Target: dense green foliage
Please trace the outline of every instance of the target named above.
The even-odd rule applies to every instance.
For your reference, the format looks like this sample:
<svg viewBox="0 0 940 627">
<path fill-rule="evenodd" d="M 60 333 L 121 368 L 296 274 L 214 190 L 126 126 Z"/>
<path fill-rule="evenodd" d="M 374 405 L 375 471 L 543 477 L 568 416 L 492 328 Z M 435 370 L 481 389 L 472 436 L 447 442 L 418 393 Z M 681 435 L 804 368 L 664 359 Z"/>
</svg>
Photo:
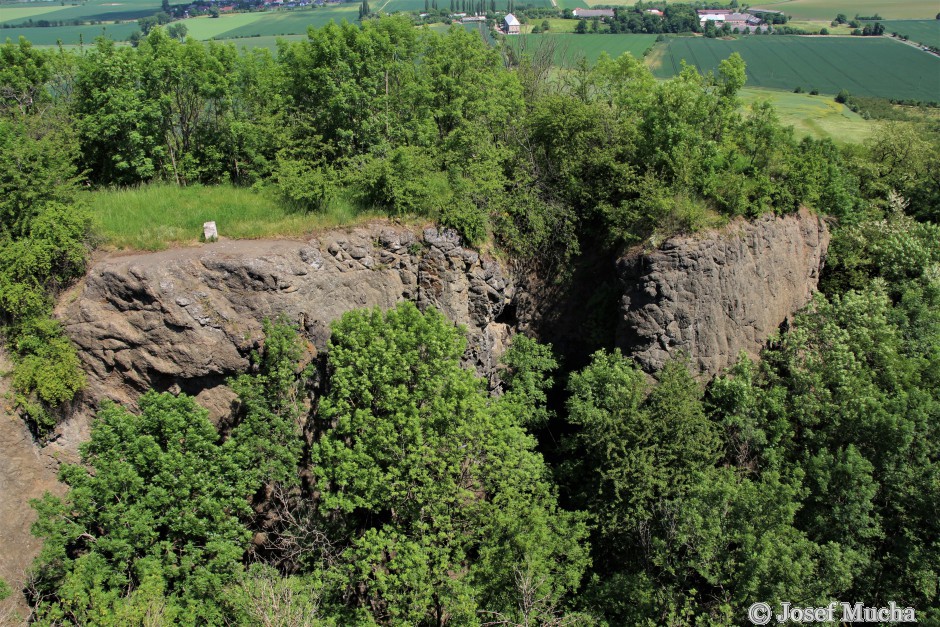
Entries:
<svg viewBox="0 0 940 627">
<path fill-rule="evenodd" d="M 52 296 L 83 272 L 86 252 L 85 241 L 89 225 L 88 214 L 75 201 L 77 174 L 75 165 L 76 147 L 71 130 L 56 102 L 60 77 L 70 63 L 70 59 L 41 52 L 23 40 L 0 46 L 0 230 L 0 316 L 16 366 L 13 383 L 17 404 L 41 433 L 56 422 L 51 410 L 71 400 L 85 382 L 73 348 L 51 318 Z"/>
<path fill-rule="evenodd" d="M 64 500 L 48 495 L 36 505 L 40 515 L 34 531 L 47 539 L 31 584 L 40 624 L 120 625 L 149 618 L 160 624 L 257 624 L 258 611 L 270 621 L 303 615 L 338 624 L 412 624 L 473 623 L 485 616 L 517 622 L 556 620 L 562 616 L 588 565 L 583 516 L 560 510 L 547 468 L 523 425 L 544 399 L 545 372 L 555 364 L 542 347 L 524 342 L 514 353 L 509 393 L 500 398 L 489 397 L 480 378 L 459 365 L 465 346 L 463 333 L 433 309 L 423 314 L 409 303 L 389 312 L 351 312 L 334 325 L 323 392 L 312 405 L 305 401 L 315 371 L 297 367 L 303 352 L 295 331 L 285 324 L 267 325 L 263 351 L 254 357 L 255 371 L 231 382 L 241 401 L 233 425 L 220 434 L 190 397 L 150 393 L 141 398 L 139 415 L 109 404 L 98 413 L 90 442 L 82 447 L 84 466 L 65 466 L 60 477 L 71 487 Z M 245 570 L 252 530 L 260 527 L 266 550 L 253 554 L 280 566 L 280 571 L 259 565 Z M 275 507 L 274 525 L 254 515 L 251 504 Z M 298 481 L 298 469 L 311 481 L 305 488 Z"/>
</svg>

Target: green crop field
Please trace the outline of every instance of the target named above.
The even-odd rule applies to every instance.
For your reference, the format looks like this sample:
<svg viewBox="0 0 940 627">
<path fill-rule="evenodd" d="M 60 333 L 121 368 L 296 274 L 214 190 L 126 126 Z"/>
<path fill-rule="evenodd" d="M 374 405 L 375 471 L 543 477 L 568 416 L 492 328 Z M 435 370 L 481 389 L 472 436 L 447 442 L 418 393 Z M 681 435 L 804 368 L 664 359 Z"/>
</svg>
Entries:
<svg viewBox="0 0 940 627">
<path fill-rule="evenodd" d="M 54 4 L 50 2 L 16 5 L 0 5 L 0 24 L 20 24 L 30 19 L 45 19 L 46 14 L 61 10 L 63 8 L 59 3 Z"/>
<path fill-rule="evenodd" d="M 637 35 L 563 34 L 507 36 L 507 42 L 517 50 L 533 50 L 540 45 L 555 45 L 554 58 L 555 64 L 564 67 L 574 67 L 583 57 L 590 63 L 595 63 L 603 51 L 612 57 L 618 57 L 625 52 L 629 52 L 639 59 L 655 43 L 656 35 Z"/>
<path fill-rule="evenodd" d="M 335 7 L 328 7 L 266 13 L 262 19 L 227 31 L 215 36 L 222 38 L 287 35 L 296 34 L 305 34 L 308 26 L 319 27 L 323 26 L 331 21 L 340 22 L 344 19 L 349 22 L 355 22 L 358 18 L 358 4 L 346 4 Z"/>
<path fill-rule="evenodd" d="M 278 41 L 285 41 L 289 42 L 307 40 L 307 34 L 301 35 L 264 36 L 254 37 L 243 37 L 228 39 L 219 39 L 220 43 L 231 44 L 243 49 L 264 48 L 274 52 L 277 50 L 277 45 Z"/>
<path fill-rule="evenodd" d="M 588 3 L 584 0 L 556 0 L 557 2 L 558 8 L 563 9 L 587 8 L 589 7 Z"/>
<path fill-rule="evenodd" d="M 9 38 L 15 42 L 21 35 L 37 46 L 55 46 L 60 42 L 65 45 L 92 44 L 96 38 L 103 35 L 117 41 L 127 40 L 134 31 L 138 30 L 137 23 L 125 23 L 121 24 L 109 24 L 77 26 L 17 28 L 0 30 L 0 39 L 5 40 Z"/>
<path fill-rule="evenodd" d="M 940 10 L 940 4 L 935 0 L 782 0 L 784 1 L 762 3 L 754 7 L 781 11 L 799 20 L 833 20 L 837 14 L 842 13 L 851 18 L 856 14 L 866 16 L 877 14 L 886 19 L 933 19 Z"/>
<path fill-rule="evenodd" d="M 888 98 L 933 101 L 940 101 L 940 59 L 908 45 L 886 38 L 767 36 L 752 36 L 738 39 L 675 38 L 668 40 L 667 46 L 656 53 L 652 65 L 654 74 L 661 78 L 675 76 L 683 59 L 699 68 L 701 72 L 715 71 L 720 61 L 735 52 L 740 53 L 747 65 L 748 86 L 792 90 L 798 86 L 807 91 L 814 89 L 827 94 L 835 94 L 843 88 L 854 94 Z"/>
<path fill-rule="evenodd" d="M 239 13 L 222 15 L 218 18 L 203 16 L 188 19 L 181 22 L 187 26 L 187 33 L 195 39 L 204 40 L 224 37 L 225 33 L 254 23 L 271 15 L 271 13 L 257 12 L 253 13 Z"/>
<path fill-rule="evenodd" d="M 89 0 L 81 4 L 66 2 L 64 6 L 57 2 L 53 3 L 58 10 L 50 11 L 44 11 L 39 15 L 32 18 L 53 21 L 81 20 L 86 21 L 109 21 L 134 20 L 154 13 L 160 10 L 161 0 Z M 12 5 L 0 5 L 0 22 L 19 23 L 24 21 L 17 18 L 19 11 L 33 9 L 34 5 L 38 7 L 48 8 L 51 3 L 43 2 L 35 2 L 15 5 L 8 9 Z M 7 18 L 7 12 L 14 17 Z"/>
<path fill-rule="evenodd" d="M 933 19 L 931 20 L 893 20 L 883 22 L 887 32 L 892 33 L 896 32 L 902 36 L 907 36 L 911 41 L 934 46 L 940 47 L 940 20 Z"/>
<path fill-rule="evenodd" d="M 421 12 L 425 9 L 425 0 L 377 0 L 369 4 L 373 11 L 382 11 L 387 13 L 416 11 Z M 448 4 L 439 2 L 441 9 Z"/>
</svg>

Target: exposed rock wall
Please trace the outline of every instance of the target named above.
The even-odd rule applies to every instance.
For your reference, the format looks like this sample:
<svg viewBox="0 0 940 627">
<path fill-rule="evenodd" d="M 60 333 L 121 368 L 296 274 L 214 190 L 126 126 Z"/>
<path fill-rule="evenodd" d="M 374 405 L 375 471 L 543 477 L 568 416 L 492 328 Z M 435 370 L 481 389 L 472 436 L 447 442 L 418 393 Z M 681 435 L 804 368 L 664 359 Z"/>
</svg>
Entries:
<svg viewBox="0 0 940 627">
<path fill-rule="evenodd" d="M 213 413 L 224 413 L 228 399 L 222 386 L 226 377 L 246 370 L 250 354 L 260 341 L 262 320 L 283 314 L 302 326 L 315 349 L 323 350 L 329 337 L 329 324 L 348 310 L 365 307 L 389 308 L 401 300 L 412 300 L 422 307 L 433 305 L 457 323 L 468 327 L 469 344 L 466 359 L 484 373 L 493 372 L 511 329 L 498 318 L 513 295 L 512 283 L 497 262 L 460 246 L 456 233 L 428 228 L 418 235 L 407 229 L 376 225 L 365 228 L 331 231 L 311 241 L 224 241 L 199 247 L 104 259 L 91 270 L 79 295 L 59 309 L 66 331 L 77 345 L 89 379 L 88 396 L 132 403 L 143 390 L 177 388 L 200 396 Z"/>
<path fill-rule="evenodd" d="M 808 302 L 816 287 L 829 242 L 829 234 L 824 221 L 804 210 L 784 217 L 767 216 L 751 222 L 739 220 L 718 232 L 670 239 L 658 251 L 628 254 L 617 262 L 624 288 L 616 343 L 650 372 L 659 369 L 672 356 L 684 350 L 701 372 L 712 375 L 734 362 L 741 350 L 755 357 L 766 340 L 790 316 Z"/>
</svg>

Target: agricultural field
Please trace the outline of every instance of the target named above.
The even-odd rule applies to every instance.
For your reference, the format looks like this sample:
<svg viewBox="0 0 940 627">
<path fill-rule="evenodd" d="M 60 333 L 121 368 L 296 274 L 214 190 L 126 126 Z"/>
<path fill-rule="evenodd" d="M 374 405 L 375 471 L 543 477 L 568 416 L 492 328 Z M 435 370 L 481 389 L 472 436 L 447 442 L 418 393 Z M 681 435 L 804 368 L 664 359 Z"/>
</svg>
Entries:
<svg viewBox="0 0 940 627">
<path fill-rule="evenodd" d="M 187 28 L 187 34 L 195 39 L 204 40 L 224 37 L 225 33 L 251 24 L 269 15 L 261 12 L 253 13 L 240 13 L 221 15 L 218 19 L 207 16 L 194 17 L 183 21 Z"/>
<path fill-rule="evenodd" d="M 276 52 L 278 45 L 278 41 L 285 41 L 289 42 L 307 40 L 307 34 L 299 35 L 266 36 L 252 37 L 243 37 L 227 39 L 220 39 L 216 41 L 226 44 L 232 44 L 241 49 L 247 49 L 264 48 L 272 52 Z"/>
<path fill-rule="evenodd" d="M 370 6 L 373 11 L 380 11 L 388 13 L 400 12 L 424 11 L 425 7 L 425 0 L 375 0 L 370 2 Z M 440 7 L 450 6 L 445 2 L 439 2 Z"/>
<path fill-rule="evenodd" d="M 678 73 L 683 59 L 703 72 L 716 71 L 720 61 L 735 52 L 740 53 L 747 65 L 748 86 L 791 90 L 800 87 L 807 92 L 814 89 L 826 94 L 836 94 L 843 88 L 856 95 L 927 101 L 940 101 L 940 58 L 888 38 L 769 36 L 752 36 L 735 39 L 670 38 L 664 47 L 658 48 L 651 57 L 650 62 L 655 75 L 660 78 L 667 78 Z"/>
<path fill-rule="evenodd" d="M 344 20 L 351 22 L 358 20 L 358 4 L 346 4 L 336 7 L 329 7 L 262 13 L 263 18 L 216 35 L 220 39 L 243 37 L 253 37 L 304 34 L 309 26 L 318 27 L 323 26 L 332 21 L 339 23 Z"/>
<path fill-rule="evenodd" d="M 7 5 L 0 5 L 0 24 L 20 24 L 30 19 L 45 19 L 46 14 L 61 10 L 63 7 L 59 4 L 46 3 Z"/>
<path fill-rule="evenodd" d="M 796 135 L 800 137 L 808 136 L 817 139 L 828 138 L 839 144 L 860 142 L 869 137 L 878 126 L 878 122 L 864 119 L 844 105 L 836 102 L 832 96 L 813 95 L 746 87 L 740 92 L 741 100 L 746 108 L 759 101 L 769 101 L 774 107 L 782 123 L 787 126 L 792 126 Z"/>
<path fill-rule="evenodd" d="M 896 32 L 902 36 L 907 36 L 911 41 L 934 46 L 940 47 L 940 20 L 933 19 L 931 20 L 892 20 L 883 22 L 887 32 L 892 33 Z"/>
<path fill-rule="evenodd" d="M 16 24 L 22 22 L 21 15 L 26 19 L 30 18 L 25 12 L 39 8 L 48 9 L 51 3 L 58 10 L 44 11 L 36 16 L 31 17 L 35 20 L 40 19 L 54 21 L 80 20 L 85 21 L 112 21 L 135 20 L 152 14 L 160 10 L 162 0 L 89 0 L 81 4 L 66 2 L 64 6 L 60 3 L 38 2 L 11 5 L 7 4 L 0 5 L 0 22 Z"/>
<path fill-rule="evenodd" d="M 940 10 L 937 0 L 784 0 L 776 2 L 767 2 L 751 7 L 782 11 L 796 20 L 823 20 L 830 21 L 841 12 L 851 18 L 857 14 L 864 16 L 877 14 L 888 20 L 905 19 L 933 19 Z"/>
<path fill-rule="evenodd" d="M 589 4 L 584 0 L 556 0 L 558 8 L 563 9 L 588 8 Z"/>
<path fill-rule="evenodd" d="M 96 38 L 103 35 L 117 41 L 127 40 L 133 32 L 139 30 L 135 22 L 128 23 L 73 26 L 20 28 L 0 30 L 0 44 L 8 38 L 15 41 L 21 36 L 38 46 L 54 46 L 61 42 L 64 46 L 73 46 L 82 43 L 86 45 L 92 44 Z"/>
<path fill-rule="evenodd" d="M 612 57 L 617 57 L 626 52 L 630 52 L 634 56 L 640 59 L 655 42 L 657 35 L 636 34 L 618 35 L 596 34 L 548 34 L 525 35 L 506 37 L 509 44 L 517 50 L 533 50 L 542 45 L 555 45 L 554 58 L 555 64 L 562 67 L 574 67 L 583 57 L 590 63 L 595 63 L 603 51 Z"/>
</svg>

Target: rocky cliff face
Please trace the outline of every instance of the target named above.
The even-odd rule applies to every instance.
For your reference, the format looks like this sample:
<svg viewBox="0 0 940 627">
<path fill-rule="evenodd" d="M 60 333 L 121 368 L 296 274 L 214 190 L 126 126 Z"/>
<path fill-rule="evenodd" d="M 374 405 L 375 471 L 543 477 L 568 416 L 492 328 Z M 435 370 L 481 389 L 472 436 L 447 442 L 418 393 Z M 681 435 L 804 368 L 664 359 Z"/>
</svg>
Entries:
<svg viewBox="0 0 940 627">
<path fill-rule="evenodd" d="M 702 373 L 712 375 L 734 362 L 741 350 L 755 357 L 767 339 L 790 316 L 808 302 L 816 287 L 829 242 L 828 229 L 820 218 L 805 210 L 785 217 L 767 216 L 752 222 L 736 221 L 721 231 L 696 237 L 679 237 L 668 240 L 658 251 L 629 254 L 618 261 L 618 269 L 624 288 L 616 344 L 634 358 L 648 371 L 659 369 L 673 355 L 685 351 Z"/>
<path fill-rule="evenodd" d="M 456 233 L 429 228 L 420 233 L 383 224 L 349 231 L 332 231 L 310 241 L 224 241 L 200 247 L 105 259 L 91 270 L 79 295 L 59 311 L 67 332 L 77 346 L 89 379 L 88 396 L 95 400 L 107 398 L 130 404 L 146 389 L 178 389 L 197 395 L 215 415 L 224 414 L 231 399 L 223 387 L 225 378 L 247 369 L 251 351 L 259 345 L 262 320 L 282 315 L 301 326 L 315 351 L 326 348 L 330 323 L 349 310 L 366 307 L 390 308 L 398 301 L 413 300 L 420 307 L 435 306 L 456 323 L 467 326 L 469 343 L 466 359 L 485 374 L 492 373 L 511 330 L 499 317 L 514 294 L 511 282 L 498 262 L 461 247 Z"/>
</svg>

